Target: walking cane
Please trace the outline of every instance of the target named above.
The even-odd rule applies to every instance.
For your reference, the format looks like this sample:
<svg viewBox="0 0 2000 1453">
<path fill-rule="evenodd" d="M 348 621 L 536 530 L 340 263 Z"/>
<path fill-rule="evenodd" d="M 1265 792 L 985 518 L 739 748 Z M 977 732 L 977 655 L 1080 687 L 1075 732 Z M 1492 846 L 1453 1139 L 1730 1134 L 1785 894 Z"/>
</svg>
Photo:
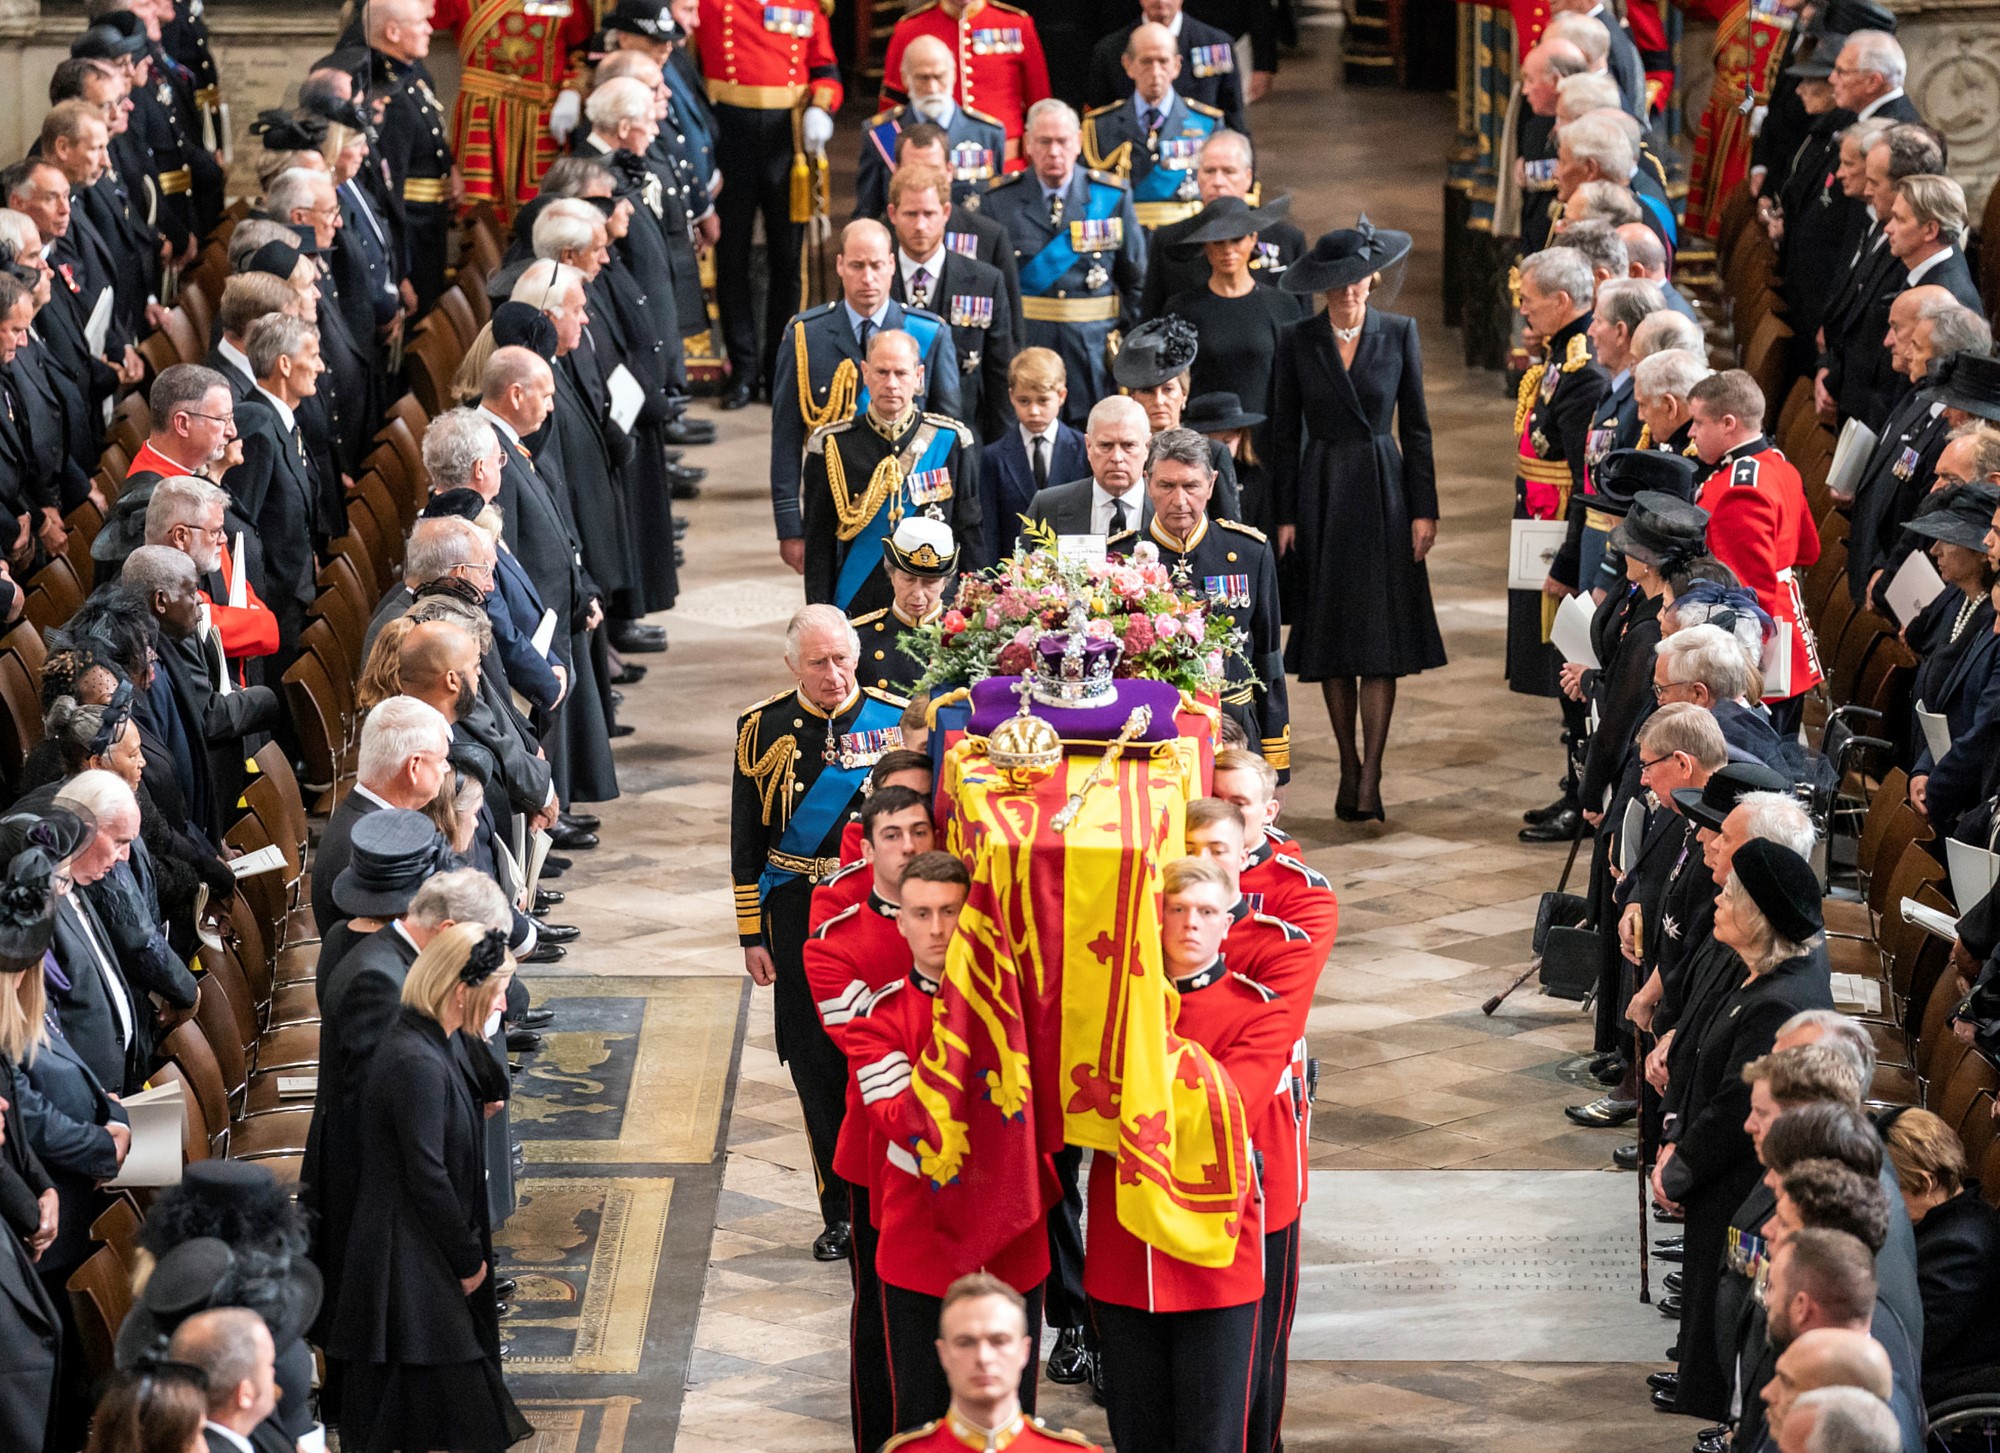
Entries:
<svg viewBox="0 0 2000 1453">
<path fill-rule="evenodd" d="M 1650 1304 L 1650 1239 L 1648 1221 L 1648 1207 L 1652 1158 L 1648 1144 L 1645 1098 L 1647 1086 L 1644 1076 L 1644 1035 L 1635 1024 L 1633 1038 L 1635 1061 L 1639 1071 L 1637 1130 L 1638 1152 L 1638 1215 L 1640 1270 L 1639 1300 L 1644 1304 Z"/>
</svg>

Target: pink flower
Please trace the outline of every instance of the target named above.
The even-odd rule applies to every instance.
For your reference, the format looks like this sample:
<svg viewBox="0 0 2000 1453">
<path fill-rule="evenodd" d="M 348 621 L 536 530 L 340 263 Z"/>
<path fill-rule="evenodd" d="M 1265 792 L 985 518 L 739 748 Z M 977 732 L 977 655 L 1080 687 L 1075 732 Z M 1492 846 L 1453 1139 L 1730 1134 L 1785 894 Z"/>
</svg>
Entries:
<svg viewBox="0 0 2000 1453">
<path fill-rule="evenodd" d="M 1198 641 L 1203 638 L 1206 628 L 1206 622 L 1199 609 L 1188 613 L 1183 620 L 1183 627 L 1187 635 L 1192 639 Z"/>
<path fill-rule="evenodd" d="M 1144 582 L 1138 571 L 1127 566 L 1113 571 L 1110 576 L 1110 581 L 1113 591 L 1118 595 L 1127 599 L 1135 598 L 1143 592 Z"/>
<path fill-rule="evenodd" d="M 1143 615 L 1133 615 L 1126 620 L 1123 645 L 1128 654 L 1142 653 L 1152 649 L 1156 642 L 1156 637 L 1151 620 Z"/>
<path fill-rule="evenodd" d="M 1086 634 L 1091 638 L 1101 640 L 1110 639 L 1113 634 L 1113 626 L 1110 620 L 1102 618 L 1097 618 L 1089 621 L 1086 626 Z"/>
<path fill-rule="evenodd" d="M 1221 677 L 1224 671 L 1224 659 L 1221 651 L 1211 651 L 1205 659 L 1204 665 L 1207 672 L 1212 676 Z"/>
<path fill-rule="evenodd" d="M 988 630 L 997 630 L 1001 622 L 1001 612 L 998 607 L 989 605 L 985 610 L 983 618 L 984 627 Z"/>
<path fill-rule="evenodd" d="M 1037 632 L 1033 626 L 1024 626 L 1014 634 L 1010 643 L 1032 650 L 1036 640 Z"/>
<path fill-rule="evenodd" d="M 1157 638 L 1164 641 L 1172 639 L 1182 631 L 1182 623 L 1179 618 L 1168 612 L 1162 612 L 1153 618 L 1152 624 Z"/>
<path fill-rule="evenodd" d="M 1158 546 L 1150 540 L 1140 540 L 1135 544 L 1131 559 L 1140 566 L 1157 565 L 1159 559 Z"/>
</svg>

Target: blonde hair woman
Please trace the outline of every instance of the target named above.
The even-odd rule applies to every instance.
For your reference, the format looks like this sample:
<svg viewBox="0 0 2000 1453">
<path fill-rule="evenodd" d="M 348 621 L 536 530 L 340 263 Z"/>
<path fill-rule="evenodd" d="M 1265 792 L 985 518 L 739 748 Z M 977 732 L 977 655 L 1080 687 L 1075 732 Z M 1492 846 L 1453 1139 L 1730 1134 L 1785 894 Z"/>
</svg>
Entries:
<svg viewBox="0 0 2000 1453">
<path fill-rule="evenodd" d="M 1920 1291 L 1924 1310 L 1922 1359 L 1924 1399 L 1928 1405 L 1991 1385 L 1991 1369 L 2000 1365 L 2000 1326 L 1990 1314 L 1996 1297 L 2000 1297 L 2000 1214 L 1982 1198 L 1979 1182 L 1968 1176 L 1963 1146 L 1955 1129 L 1929 1110 L 1909 1109 L 1890 1112 L 1881 1129 L 1915 1233 Z"/>
</svg>

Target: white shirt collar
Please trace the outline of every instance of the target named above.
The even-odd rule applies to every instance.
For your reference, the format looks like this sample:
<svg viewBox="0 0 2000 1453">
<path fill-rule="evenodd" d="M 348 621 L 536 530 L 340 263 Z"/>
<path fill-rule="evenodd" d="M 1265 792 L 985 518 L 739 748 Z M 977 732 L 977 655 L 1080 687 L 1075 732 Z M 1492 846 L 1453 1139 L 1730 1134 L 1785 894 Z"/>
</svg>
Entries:
<svg viewBox="0 0 2000 1453">
<path fill-rule="evenodd" d="M 515 429 L 503 419 L 486 407 L 482 406 L 479 411 L 482 417 L 493 426 L 500 435 L 503 445 L 519 445 L 520 437 Z"/>
<path fill-rule="evenodd" d="M 254 391 L 260 395 L 276 410 L 288 434 L 294 431 L 296 427 L 294 410 L 260 383 L 253 383 Z"/>
<path fill-rule="evenodd" d="M 223 337 L 217 344 L 216 351 L 219 356 L 241 371 L 246 378 L 255 379 L 247 356 L 240 348 Z"/>
<path fill-rule="evenodd" d="M 218 1433 L 224 1437 L 229 1443 L 244 1453 L 253 1453 L 253 1444 L 249 1439 L 229 1428 L 213 1421 L 204 1421 L 204 1429 Z"/>
<path fill-rule="evenodd" d="M 406 942 L 414 952 L 421 953 L 421 949 L 409 933 L 402 920 L 398 918 L 391 921 L 388 927 L 402 938 Z"/>
<path fill-rule="evenodd" d="M 1896 87 L 1869 103 L 1856 113 L 1858 120 L 1865 120 L 1874 115 L 1881 107 L 1905 94 L 1903 88 Z"/>
<path fill-rule="evenodd" d="M 1164 27 L 1177 41 L 1182 33 L 1184 12 L 1177 12 L 1173 18 Z"/>
<path fill-rule="evenodd" d="M 907 293 L 911 278 L 920 266 L 928 272 L 931 284 L 935 286 L 940 277 L 947 250 L 940 244 L 929 257 L 921 259 L 914 258 L 899 246 L 897 255 L 900 273 Z"/>
<path fill-rule="evenodd" d="M 1017 424 L 1025 448 L 1031 460 L 1033 455 L 1033 443 L 1038 438 L 1045 439 L 1049 445 L 1050 459 L 1053 463 L 1053 448 L 1058 436 L 1058 429 L 1061 421 L 1059 417 L 1052 420 L 1046 429 L 1038 433 L 1031 431 L 1025 425 Z"/>
<path fill-rule="evenodd" d="M 1908 287 L 1916 287 L 1922 278 L 1951 257 L 1954 250 L 1952 246 L 1947 245 L 1936 253 L 1908 271 Z"/>
<path fill-rule="evenodd" d="M 1121 503 L 1125 510 L 1127 528 L 1135 528 L 1139 525 L 1143 502 L 1143 491 L 1136 486 L 1122 495 L 1114 496 L 1092 477 L 1091 533 L 1110 533 L 1113 503 Z"/>
<path fill-rule="evenodd" d="M 1132 98 L 1132 103 L 1135 117 L 1142 129 L 1145 125 L 1145 113 L 1149 105 L 1156 105 L 1161 115 L 1161 124 L 1163 129 L 1177 99 L 1175 92 L 1170 88 L 1169 94 L 1158 103 L 1148 103 L 1135 88 Z"/>
<path fill-rule="evenodd" d="M 394 805 L 357 781 L 353 786 L 351 790 L 380 807 L 385 809 L 394 810 Z"/>
</svg>

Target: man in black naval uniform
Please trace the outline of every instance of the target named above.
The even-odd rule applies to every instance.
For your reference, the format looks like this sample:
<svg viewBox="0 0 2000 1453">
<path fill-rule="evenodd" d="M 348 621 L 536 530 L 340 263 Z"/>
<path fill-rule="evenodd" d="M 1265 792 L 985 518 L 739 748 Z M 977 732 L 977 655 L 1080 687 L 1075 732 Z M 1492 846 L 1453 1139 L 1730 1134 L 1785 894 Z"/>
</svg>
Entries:
<svg viewBox="0 0 2000 1453">
<path fill-rule="evenodd" d="M 1218 130 L 1202 145 L 1195 167 L 1196 191 L 1203 208 L 1185 220 L 1156 227 L 1152 232 L 1141 309 L 1144 318 L 1157 318 L 1163 314 L 1169 298 L 1205 286 L 1211 273 L 1203 247 L 1183 240 L 1218 215 L 1212 205 L 1222 198 L 1238 198 L 1254 209 L 1259 206 L 1252 145 L 1248 137 L 1232 130 Z M 1307 250 L 1303 230 L 1274 211 L 1259 229 L 1256 251 L 1248 264 L 1252 275 L 1260 283 L 1275 284 L 1286 268 Z M 1289 198 L 1271 198 L 1270 208 L 1275 209 L 1278 202 Z"/>
<path fill-rule="evenodd" d="M 982 441 L 996 440 L 1015 423 L 1008 391 L 1008 372 L 1016 351 L 1017 325 L 1005 279 L 997 269 L 944 245 L 950 212 L 951 183 L 944 171 L 904 167 L 891 180 L 888 218 L 897 242 L 891 294 L 898 302 L 944 316 L 951 331 L 959 370 L 960 406 L 956 416 L 972 426 Z"/>
<path fill-rule="evenodd" d="M 1105 546 L 1111 553 L 1130 556 L 1141 541 L 1151 541 L 1168 570 L 1186 578 L 1184 587 L 1203 597 L 1245 637 L 1240 652 L 1227 654 L 1221 708 L 1243 726 L 1250 741 L 1286 782 L 1289 778 L 1289 704 L 1282 656 L 1275 556 L 1264 535 L 1251 526 L 1208 517 L 1207 508 L 1215 478 L 1206 437 L 1188 429 L 1173 427 L 1153 436 L 1147 453 L 1146 488 L 1152 517 L 1144 532 L 1133 529 L 1108 539 Z"/>
<path fill-rule="evenodd" d="M 901 745 L 902 698 L 857 684 L 859 640 L 850 622 L 831 605 L 813 604 L 799 610 L 787 625 L 785 659 L 797 687 L 762 701 L 739 717 L 731 801 L 731 873 L 745 970 L 757 985 L 772 985 L 777 1052 L 790 1069 L 801 1103 L 817 1176 L 824 1230 L 813 1246 L 815 1259 L 833 1262 L 847 1257 L 849 1188 L 832 1172 L 833 1154 L 844 1107 L 849 1067 L 820 1020 L 804 971 L 803 954 L 813 888 L 838 870 L 842 830 L 860 802 L 868 771 L 883 752 Z"/>
<path fill-rule="evenodd" d="M 981 566 L 980 504 L 973 431 L 951 416 L 920 409 L 926 370 L 910 333 L 888 329 L 871 339 L 862 377 L 868 395 L 864 411 L 816 430 L 807 442 L 800 500 L 804 575 L 807 600 L 832 603 L 853 615 L 888 605 L 893 597 L 885 571 L 887 539 L 906 516 L 925 513 L 950 527 L 970 568 Z"/>
<path fill-rule="evenodd" d="M 224 141 L 204 109 L 202 98 L 206 94 L 219 106 L 219 87 L 210 58 L 207 82 L 165 46 L 163 23 L 173 17 L 173 4 L 152 6 L 143 18 L 152 78 L 162 102 L 170 114 L 187 163 L 194 236 L 202 239 L 219 221 L 226 201 L 224 169 L 218 155 Z"/>
<path fill-rule="evenodd" d="M 934 623 L 943 613 L 943 598 L 957 569 L 960 549 L 947 524 L 923 514 L 904 517 L 885 543 L 884 569 L 894 598 L 889 606 L 851 617 L 861 640 L 860 680 L 874 689 L 906 694 L 930 666 L 930 652 L 913 636 L 916 628 Z"/>
<path fill-rule="evenodd" d="M 1249 131 L 1241 81 L 1236 69 L 1233 43 L 1229 34 L 1184 12 L 1184 0 L 1141 0 L 1141 18 L 1105 35 L 1092 49 L 1087 105 L 1094 108 L 1127 97 L 1130 87 L 1122 62 L 1130 35 L 1144 22 L 1165 28 L 1176 41 L 1183 63 L 1174 87 L 1181 95 L 1221 112 L 1223 125 L 1244 134 Z"/>
<path fill-rule="evenodd" d="M 1051 98 L 1029 108 L 1024 146 L 1031 168 L 1006 175 L 983 196 L 981 212 L 1006 227 L 1013 243 L 1021 283 L 1022 345 L 1047 347 L 1063 358 L 1069 383 L 1063 418 L 1077 428 L 1086 421 L 1091 407 L 1114 389 L 1106 356 L 1114 337 L 1138 324 L 1147 246 L 1126 184 L 1118 177 L 1080 167 L 1081 123 L 1072 108 Z"/>
<path fill-rule="evenodd" d="M 772 378 L 771 489 L 781 556 L 794 571 L 806 569 L 799 512 L 802 460 L 812 431 L 851 418 L 868 403 L 861 373 L 869 340 L 883 331 L 903 331 L 915 339 L 924 373 L 918 396 L 924 409 L 956 419 L 961 417 L 958 364 L 953 337 L 935 313 L 902 305 L 889 291 L 896 267 L 894 238 L 883 224 L 863 219 L 850 222 L 842 229 L 836 263 L 842 298 L 796 314 L 785 327 Z"/>
<path fill-rule="evenodd" d="M 453 209 L 463 189 L 449 141 L 446 117 L 424 62 L 431 40 L 428 0 L 370 0 L 366 16 L 367 39 L 373 58 L 369 99 L 382 103 L 379 140 L 381 157 L 389 173 L 391 217 L 399 246 L 398 272 L 412 282 L 419 315 L 428 311 L 444 289 L 447 246 Z"/>
</svg>

